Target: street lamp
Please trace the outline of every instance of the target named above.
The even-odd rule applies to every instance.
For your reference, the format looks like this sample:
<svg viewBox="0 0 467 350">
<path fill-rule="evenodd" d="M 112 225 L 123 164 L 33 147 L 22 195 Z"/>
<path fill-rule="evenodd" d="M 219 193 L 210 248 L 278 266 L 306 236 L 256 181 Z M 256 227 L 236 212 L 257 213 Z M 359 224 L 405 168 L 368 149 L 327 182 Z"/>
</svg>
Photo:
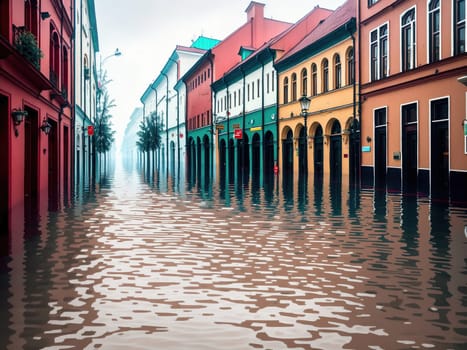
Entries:
<svg viewBox="0 0 467 350">
<path fill-rule="evenodd" d="M 49 134 L 51 130 L 52 126 L 48 121 L 46 118 L 44 118 L 40 127 L 41 131 L 45 133 L 46 135 L 50 135 Z"/>
<path fill-rule="evenodd" d="M 303 95 L 299 100 L 301 108 L 301 114 L 304 118 L 304 133 L 305 145 L 304 149 L 305 169 L 307 173 L 308 171 L 308 150 L 307 152 L 308 146 L 307 123 L 307 119 L 309 107 L 310 107 L 311 99 L 309 98 L 305 95 Z"/>
<path fill-rule="evenodd" d="M 102 65 L 105 61 L 111 57 L 117 56 L 117 57 L 122 55 L 122 53 L 117 47 L 115 51 L 115 52 L 107 56 L 103 59 L 101 59 L 100 65 L 102 68 Z"/>
</svg>

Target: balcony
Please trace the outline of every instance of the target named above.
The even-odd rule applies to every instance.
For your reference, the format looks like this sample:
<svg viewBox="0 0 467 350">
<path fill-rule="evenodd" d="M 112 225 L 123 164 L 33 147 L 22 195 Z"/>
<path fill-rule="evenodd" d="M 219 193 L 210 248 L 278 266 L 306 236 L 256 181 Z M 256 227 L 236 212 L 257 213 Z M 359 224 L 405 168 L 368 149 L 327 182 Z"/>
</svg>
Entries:
<svg viewBox="0 0 467 350">
<path fill-rule="evenodd" d="M 14 77 L 20 85 L 26 85 L 38 93 L 42 91 L 52 89 L 52 86 L 49 80 L 41 72 L 37 64 L 31 61 L 28 56 L 27 42 L 22 39 L 27 31 L 22 27 L 13 26 L 13 41 L 11 42 L 5 37 L 0 34 L 0 59 L 5 63 L 0 66 L 0 70 L 5 72 L 9 75 Z M 29 45 L 36 54 L 40 53 L 40 57 L 42 57 L 42 53 L 37 46 L 34 36 L 28 36 L 30 40 Z M 36 58 L 36 63 L 38 62 Z"/>
<path fill-rule="evenodd" d="M 30 32 L 23 26 L 21 27 L 13 26 L 14 42 L 14 46 L 18 53 L 27 59 L 36 69 L 40 70 L 40 60 L 43 56 L 43 54 L 39 47 L 35 36 Z"/>
</svg>

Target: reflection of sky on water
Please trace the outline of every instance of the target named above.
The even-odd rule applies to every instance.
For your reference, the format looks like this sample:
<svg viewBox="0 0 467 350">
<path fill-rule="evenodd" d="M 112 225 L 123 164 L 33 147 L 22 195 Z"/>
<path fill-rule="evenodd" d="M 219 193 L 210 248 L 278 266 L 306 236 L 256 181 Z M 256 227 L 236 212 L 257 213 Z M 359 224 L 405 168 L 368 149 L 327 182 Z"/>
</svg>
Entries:
<svg viewBox="0 0 467 350">
<path fill-rule="evenodd" d="M 343 190 L 329 198 L 326 183 L 321 191 L 311 186 L 289 189 L 286 196 L 280 191 L 267 193 L 258 187 L 252 194 L 248 187 L 227 189 L 222 197 L 213 188 L 211 197 L 191 190 L 183 194 L 160 192 L 145 185 L 135 173 L 128 173 L 120 169 L 91 199 L 48 217 L 41 234 L 29 236 L 24 241 L 24 256 L 11 256 L 10 274 L 2 274 L 2 308 L 10 310 L 1 320 L 5 336 L 0 341 L 3 348 L 174 349 L 345 349 L 461 348 L 467 341 L 467 289 L 465 285 L 467 243 L 462 231 L 467 221 L 466 210 L 433 205 L 427 201 L 377 193 Z"/>
</svg>

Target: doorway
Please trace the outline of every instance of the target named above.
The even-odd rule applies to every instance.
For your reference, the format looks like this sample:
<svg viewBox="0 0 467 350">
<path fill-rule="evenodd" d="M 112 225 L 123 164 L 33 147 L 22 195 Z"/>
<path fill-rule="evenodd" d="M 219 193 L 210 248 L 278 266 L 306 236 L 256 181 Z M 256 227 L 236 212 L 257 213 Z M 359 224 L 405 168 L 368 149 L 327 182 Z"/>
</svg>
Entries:
<svg viewBox="0 0 467 350">
<path fill-rule="evenodd" d="M 417 193 L 418 162 L 417 158 L 418 156 L 418 147 L 417 124 L 417 104 L 413 103 L 402 107 L 402 170 L 403 192 L 408 193 Z"/>
<path fill-rule="evenodd" d="M 333 123 L 331 130 L 330 143 L 330 177 L 331 183 L 337 183 L 341 182 L 342 172 L 342 146 L 341 125 L 336 119 Z"/>
<path fill-rule="evenodd" d="M 38 166 L 38 159 L 39 155 L 38 148 L 38 134 L 39 130 L 38 125 L 38 112 L 32 108 L 25 107 L 25 109 L 28 113 L 28 117 L 24 121 L 25 146 L 24 151 L 24 198 L 25 214 L 28 218 L 38 213 L 38 181 L 39 177 Z"/>
<path fill-rule="evenodd" d="M 284 181 L 289 180 L 293 180 L 293 165 L 294 167 L 293 160 L 294 156 L 293 141 L 293 135 L 292 130 L 289 129 L 286 137 L 282 142 L 282 165 L 283 179 Z"/>
<path fill-rule="evenodd" d="M 321 126 L 322 125 L 318 125 L 315 132 L 313 144 L 314 154 L 313 153 L 314 159 L 314 174 L 315 178 L 322 178 L 323 174 L 323 163 L 324 159 L 323 144 L 323 130 Z"/>
<path fill-rule="evenodd" d="M 387 118 L 386 113 L 386 108 L 382 108 L 374 111 L 374 123 L 375 127 L 374 132 L 374 160 L 375 188 L 379 189 L 386 187 L 387 158 L 387 145 L 386 141 L 387 135 L 387 129 L 386 122 Z"/>
<path fill-rule="evenodd" d="M 9 116 L 8 99 L 6 96 L 0 95 L 0 162 L 3 166 L 0 167 L 0 246 L 2 249 L 0 252 L 0 256 L 6 254 L 8 250 L 9 218 L 9 186 L 10 182 L 9 173 L 10 169 L 9 162 L 9 137 L 10 133 L 9 122 L 10 118 Z"/>
<path fill-rule="evenodd" d="M 447 199 L 449 196 L 449 149 L 448 98 L 431 102 L 431 194 L 433 199 Z"/>
<path fill-rule="evenodd" d="M 53 211 L 58 210 L 59 178 L 59 163 L 58 132 L 57 123 L 49 118 L 48 122 L 50 123 L 51 127 L 48 137 L 48 188 L 49 210 Z"/>
</svg>

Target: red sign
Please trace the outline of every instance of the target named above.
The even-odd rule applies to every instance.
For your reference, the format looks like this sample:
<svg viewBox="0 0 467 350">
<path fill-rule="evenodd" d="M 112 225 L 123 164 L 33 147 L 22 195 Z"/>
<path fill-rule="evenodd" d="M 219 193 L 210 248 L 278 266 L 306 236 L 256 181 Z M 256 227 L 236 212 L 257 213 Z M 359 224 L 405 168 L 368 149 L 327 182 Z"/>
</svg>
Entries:
<svg viewBox="0 0 467 350">
<path fill-rule="evenodd" d="M 234 138 L 237 139 L 242 139 L 242 129 L 235 129 L 234 132 Z"/>
<path fill-rule="evenodd" d="M 92 136 L 94 133 L 94 127 L 93 125 L 89 125 L 87 128 L 87 132 L 89 136 Z"/>
</svg>

